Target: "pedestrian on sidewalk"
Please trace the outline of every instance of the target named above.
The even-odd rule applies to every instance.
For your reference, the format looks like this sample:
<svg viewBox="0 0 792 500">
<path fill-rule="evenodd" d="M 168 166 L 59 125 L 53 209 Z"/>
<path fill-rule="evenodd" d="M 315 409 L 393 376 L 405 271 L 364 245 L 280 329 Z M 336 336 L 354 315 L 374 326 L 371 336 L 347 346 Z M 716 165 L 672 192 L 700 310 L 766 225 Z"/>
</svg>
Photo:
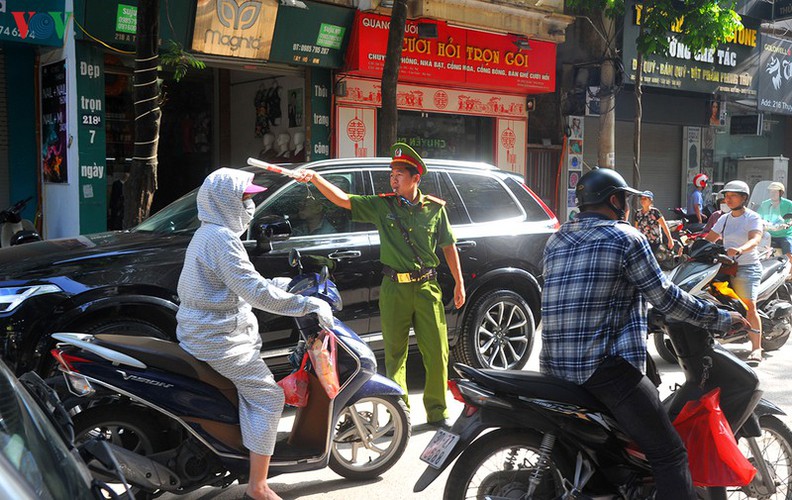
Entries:
<svg viewBox="0 0 792 500">
<path fill-rule="evenodd" d="M 645 235 L 653 252 L 657 251 L 660 246 L 664 243 L 670 252 L 674 250 L 674 241 L 665 219 L 662 214 L 653 204 L 654 195 L 652 191 L 647 190 L 640 193 L 640 201 L 641 209 L 636 212 L 634 226 Z M 662 241 L 665 234 L 665 242 Z"/>
</svg>

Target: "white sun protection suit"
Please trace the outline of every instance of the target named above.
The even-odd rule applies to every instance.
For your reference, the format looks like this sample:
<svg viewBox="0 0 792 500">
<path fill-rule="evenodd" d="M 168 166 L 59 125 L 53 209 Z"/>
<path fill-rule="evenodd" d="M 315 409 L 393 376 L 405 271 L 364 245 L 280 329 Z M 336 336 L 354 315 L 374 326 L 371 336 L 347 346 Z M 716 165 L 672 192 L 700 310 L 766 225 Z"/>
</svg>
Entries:
<svg viewBox="0 0 792 500">
<path fill-rule="evenodd" d="M 219 373 L 233 382 L 238 390 L 241 432 L 244 446 L 256 454 L 273 455 L 278 423 L 284 403 L 284 395 L 259 353 L 262 343 L 257 321 L 251 306 L 274 314 L 297 317 L 316 312 L 325 318 L 332 318 L 329 305 L 320 299 L 288 293 L 260 275 L 253 266 L 240 238 L 252 220 L 242 200 L 243 192 L 253 179 L 252 173 L 222 167 L 210 174 L 205 180 L 197 195 L 198 217 L 202 223 L 189 244 L 178 286 L 181 304 L 177 314 L 177 336 L 182 348 L 196 358 L 206 362 Z"/>
</svg>

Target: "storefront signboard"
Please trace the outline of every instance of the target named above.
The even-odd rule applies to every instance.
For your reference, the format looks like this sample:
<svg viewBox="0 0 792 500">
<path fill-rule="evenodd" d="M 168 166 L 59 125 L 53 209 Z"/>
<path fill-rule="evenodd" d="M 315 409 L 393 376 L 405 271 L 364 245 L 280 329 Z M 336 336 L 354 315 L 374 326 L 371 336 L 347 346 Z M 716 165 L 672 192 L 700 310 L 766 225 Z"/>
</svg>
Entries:
<svg viewBox="0 0 792 500">
<path fill-rule="evenodd" d="M 77 111 L 78 121 L 77 126 L 79 154 L 78 178 L 79 182 L 80 233 L 84 234 L 105 231 L 107 226 L 106 201 L 107 194 L 106 167 L 104 92 L 104 53 L 97 45 L 82 42 L 76 44 L 77 98 Z"/>
<path fill-rule="evenodd" d="M 67 153 L 68 141 L 66 99 L 66 68 L 65 61 L 58 62 L 42 66 L 41 73 L 41 126 L 42 178 L 44 182 L 57 183 L 68 183 L 68 157 Z"/>
<path fill-rule="evenodd" d="M 79 40 L 92 40 L 97 39 L 114 47 L 130 51 L 135 51 L 138 0 L 74 0 L 75 10 L 75 18 L 82 28 L 78 26 L 75 30 L 75 38 Z M 193 19 L 193 14 L 196 4 L 195 0 L 170 0 L 160 2 L 160 38 L 164 40 L 173 40 L 185 47 L 189 47 L 190 41 L 188 35 Z"/>
<path fill-rule="evenodd" d="M 776 21 L 792 17 L 792 0 L 773 0 L 773 20 Z"/>
<path fill-rule="evenodd" d="M 556 47 L 553 43 L 528 39 L 514 35 L 493 33 L 450 26 L 445 21 L 427 20 L 408 20 L 403 48 L 399 81 L 436 84 L 441 81 L 444 85 L 523 93 L 546 93 L 555 91 Z M 379 78 L 383 70 L 389 30 L 390 17 L 369 13 L 357 12 L 347 60 L 348 73 Z M 433 39 L 418 37 L 418 24 L 436 24 L 438 37 Z M 531 49 L 517 47 L 529 44 Z"/>
<path fill-rule="evenodd" d="M 337 106 L 337 113 L 337 156 L 341 158 L 376 156 L 376 110 L 372 108 L 362 108 L 346 106 Z"/>
<path fill-rule="evenodd" d="M 49 46 L 62 46 L 65 33 L 73 12 L 65 12 L 65 0 L 38 0 L 34 2 L 30 0 L 1 0 L 0 5 L 0 41 L 10 41 Z"/>
<path fill-rule="evenodd" d="M 330 125 L 331 107 L 331 89 L 332 81 L 329 69 L 311 68 L 309 84 L 310 102 L 309 137 L 309 145 L 307 153 L 307 160 L 311 161 L 330 158 L 330 151 L 331 129 Z"/>
<path fill-rule="evenodd" d="M 527 115 L 526 106 L 526 99 L 524 95 L 509 95 L 484 92 L 440 88 L 400 83 L 397 88 L 397 104 L 399 109 L 434 112 L 438 112 L 525 119 Z M 344 82 L 346 86 L 346 95 L 335 95 L 336 102 L 340 104 L 360 105 L 381 107 L 381 83 L 377 80 L 354 78 L 346 78 Z"/>
<path fill-rule="evenodd" d="M 271 61 L 292 64 L 337 68 L 343 66 L 345 50 L 356 10 L 304 0 L 308 9 L 283 6 L 279 7 L 270 56 Z"/>
<path fill-rule="evenodd" d="M 695 53 L 677 39 L 673 31 L 669 30 L 670 48 L 670 56 L 650 55 L 643 58 L 642 85 L 695 92 L 728 94 L 748 96 L 756 96 L 756 85 L 754 81 L 758 65 L 758 32 L 761 21 L 743 15 L 742 20 L 743 26 L 732 38 L 714 48 Z M 637 50 L 636 41 L 640 30 L 639 26 L 642 6 L 631 1 L 624 17 L 623 62 L 630 81 L 634 83 L 637 67 Z"/>
<path fill-rule="evenodd" d="M 240 2 L 236 0 L 206 0 L 197 3 L 192 43 L 192 50 L 208 54 L 237 58 L 260 59 L 269 59 L 278 7 L 278 0 L 263 0 Z"/>
<path fill-rule="evenodd" d="M 775 37 L 763 33 L 761 40 L 761 46 L 759 64 L 757 97 L 758 109 L 774 113 L 792 115 L 792 41 Z"/>
</svg>

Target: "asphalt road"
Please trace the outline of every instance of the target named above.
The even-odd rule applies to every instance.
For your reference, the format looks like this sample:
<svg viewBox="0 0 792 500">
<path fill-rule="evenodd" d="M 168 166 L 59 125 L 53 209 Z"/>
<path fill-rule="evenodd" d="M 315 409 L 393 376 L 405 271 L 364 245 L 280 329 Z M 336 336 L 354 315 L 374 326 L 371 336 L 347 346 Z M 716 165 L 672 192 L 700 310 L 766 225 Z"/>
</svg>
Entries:
<svg viewBox="0 0 792 500">
<path fill-rule="evenodd" d="M 418 458 L 433 435 L 433 431 L 425 425 L 426 417 L 421 403 L 423 379 L 421 362 L 417 359 L 411 362 L 410 396 L 413 409 L 412 414 L 413 434 L 406 452 L 398 463 L 378 480 L 364 482 L 352 481 L 339 477 L 329 469 L 304 473 L 281 475 L 270 480 L 271 487 L 285 499 L 345 500 L 349 498 L 364 498 L 368 500 L 441 499 L 448 475 L 448 469 L 428 488 L 420 494 L 412 493 L 413 485 L 426 466 Z M 766 398 L 792 414 L 792 389 L 788 381 L 792 356 L 792 343 L 779 350 L 768 354 L 767 358 L 758 369 Z M 216 488 L 204 488 L 185 496 L 165 495 L 159 498 L 173 500 L 177 499 L 204 500 L 212 499 L 231 500 L 242 498 L 244 487 L 236 484 L 223 490 Z M 660 389 L 661 397 L 668 395 L 675 384 L 683 382 L 684 378 L 679 367 L 666 362 L 654 355 L 663 379 Z M 537 340 L 526 370 L 538 370 L 538 354 L 541 344 Z M 749 354 L 749 343 L 732 345 L 728 348 L 743 359 Z M 458 415 L 463 406 L 448 395 L 449 407 L 452 417 Z M 786 417 L 784 421 L 792 427 L 792 419 Z M 653 347 L 650 341 L 650 353 L 654 353 Z"/>
</svg>

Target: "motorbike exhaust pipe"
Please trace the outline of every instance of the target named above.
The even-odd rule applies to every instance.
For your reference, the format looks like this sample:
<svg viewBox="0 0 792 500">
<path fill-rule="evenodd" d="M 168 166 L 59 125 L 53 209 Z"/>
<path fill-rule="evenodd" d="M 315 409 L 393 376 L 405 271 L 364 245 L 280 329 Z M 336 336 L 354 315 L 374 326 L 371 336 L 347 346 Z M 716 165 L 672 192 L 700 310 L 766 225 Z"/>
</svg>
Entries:
<svg viewBox="0 0 792 500">
<path fill-rule="evenodd" d="M 167 467 L 148 458 L 106 441 L 102 440 L 84 443 L 86 444 L 82 447 L 92 455 L 93 459 L 86 461 L 90 470 L 94 473 L 103 477 L 105 481 L 113 482 L 120 480 L 132 486 L 151 492 L 159 490 L 168 491 L 176 491 L 180 486 L 180 481 L 177 475 Z"/>
</svg>

